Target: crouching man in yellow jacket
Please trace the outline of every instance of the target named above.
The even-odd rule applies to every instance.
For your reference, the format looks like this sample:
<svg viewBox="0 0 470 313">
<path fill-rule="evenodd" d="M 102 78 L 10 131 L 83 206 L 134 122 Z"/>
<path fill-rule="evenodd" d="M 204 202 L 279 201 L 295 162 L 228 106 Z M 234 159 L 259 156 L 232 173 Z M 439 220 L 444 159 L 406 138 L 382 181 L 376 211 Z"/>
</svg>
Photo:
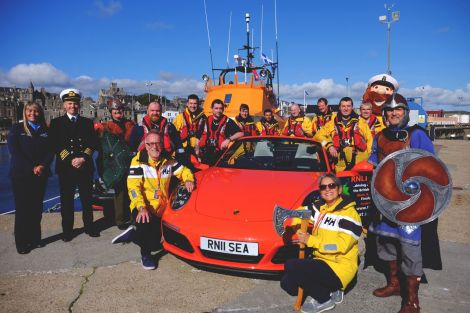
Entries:
<svg viewBox="0 0 470 313">
<path fill-rule="evenodd" d="M 332 174 L 323 174 L 319 180 L 320 194 L 325 204 L 318 209 L 313 206 L 313 230 L 311 235 L 300 230 L 296 231 L 300 242 L 313 249 L 312 258 L 300 259 L 290 259 L 286 262 L 284 275 L 281 280 L 281 287 L 288 293 L 293 296 L 297 295 L 299 287 L 303 288 L 305 301 L 302 307 L 302 312 L 322 312 L 334 308 L 336 304 L 341 303 L 343 298 L 343 291 L 357 274 L 358 266 L 358 239 L 362 231 L 361 220 L 355 208 L 355 202 L 346 198 L 341 197 L 341 181 Z M 294 219 L 293 223 L 294 227 L 300 223 L 300 219 Z M 305 209 L 308 207 L 302 207 L 298 209 Z"/>
<path fill-rule="evenodd" d="M 130 206 L 132 215 L 135 222 L 135 242 L 140 246 L 143 268 L 147 270 L 155 269 L 155 261 L 151 255 L 151 251 L 155 246 L 160 244 L 161 232 L 161 217 L 168 201 L 170 180 L 172 176 L 176 176 L 179 180 L 183 181 L 188 192 L 192 192 L 194 188 L 194 177 L 190 170 L 168 156 L 163 151 L 163 140 L 157 131 L 151 130 L 145 138 L 145 150 L 141 151 L 132 159 L 127 180 L 128 190 L 131 202 Z"/>
</svg>

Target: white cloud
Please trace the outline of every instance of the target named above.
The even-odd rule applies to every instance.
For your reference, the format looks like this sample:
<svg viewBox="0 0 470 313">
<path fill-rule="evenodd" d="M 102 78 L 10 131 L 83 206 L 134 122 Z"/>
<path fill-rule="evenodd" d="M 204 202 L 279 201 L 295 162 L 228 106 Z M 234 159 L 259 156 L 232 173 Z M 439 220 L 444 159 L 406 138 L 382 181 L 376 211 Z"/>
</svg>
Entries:
<svg viewBox="0 0 470 313">
<path fill-rule="evenodd" d="M 398 92 L 407 97 L 422 97 L 424 109 L 429 110 L 439 109 L 450 110 L 463 110 L 470 111 L 470 83 L 468 83 L 465 89 L 458 89 L 452 90 L 428 85 L 412 88 L 401 87 Z M 318 82 L 310 82 L 302 84 L 297 84 L 289 85 L 281 84 L 280 89 L 281 99 L 303 103 L 303 99 L 304 89 L 309 94 L 306 98 L 307 104 L 316 104 L 317 99 L 321 97 L 326 97 L 331 104 L 337 104 L 342 97 L 347 96 L 347 85 L 335 83 L 333 79 L 322 79 Z M 350 92 L 350 96 L 354 101 L 355 105 L 359 104 L 367 85 L 367 82 L 357 82 L 349 86 Z"/>
<path fill-rule="evenodd" d="M 112 81 L 116 82 L 119 88 L 123 88 L 128 94 L 141 94 L 149 92 L 145 80 L 136 80 L 124 78 L 111 78 L 105 77 L 95 78 L 84 74 L 70 79 L 65 73 L 48 63 L 39 64 L 19 64 L 7 71 L 0 69 L 0 86 L 5 87 L 15 86 L 20 87 L 27 87 L 31 80 L 37 89 L 44 87 L 47 91 L 59 93 L 63 88 L 74 87 L 80 89 L 84 95 L 96 99 L 100 89 L 108 89 Z M 470 82 L 465 88 L 452 90 L 428 85 L 411 88 L 401 87 L 399 92 L 406 97 L 423 97 L 424 109 L 465 110 L 470 111 Z M 315 82 L 308 82 L 301 84 L 280 84 L 280 91 L 281 99 L 303 103 L 304 89 L 309 94 L 306 99 L 308 104 L 315 104 L 318 98 L 325 97 L 333 104 L 338 103 L 339 99 L 347 95 L 347 85 L 336 83 L 332 78 L 326 78 Z M 181 74 L 163 71 L 159 73 L 159 79 L 151 81 L 150 92 L 159 96 L 161 92 L 168 98 L 179 96 L 184 97 L 192 93 L 204 96 L 202 81 L 186 77 Z M 356 105 L 359 104 L 367 84 L 366 82 L 355 82 L 349 86 L 349 92 Z"/>
<path fill-rule="evenodd" d="M 300 98 L 303 101 L 304 90 L 307 91 L 309 100 L 308 102 L 312 102 L 312 99 L 316 99 L 321 97 L 332 98 L 337 98 L 339 99 L 346 95 L 347 95 L 347 87 L 344 85 L 335 83 L 334 80 L 329 78 L 330 79 L 322 79 L 318 82 L 309 82 L 301 84 L 288 85 L 282 84 L 280 86 L 280 93 L 282 98 L 299 100 Z"/>
<path fill-rule="evenodd" d="M 49 63 L 42 63 L 38 64 L 19 64 L 10 69 L 6 75 L 9 82 L 15 85 L 23 85 L 28 84 L 31 80 L 35 83 L 47 85 L 55 85 L 64 86 L 69 83 L 69 79 L 67 75 L 62 72 Z"/>
<path fill-rule="evenodd" d="M 114 15 L 119 12 L 122 8 L 122 6 L 120 2 L 111 0 L 108 4 L 106 4 L 102 1 L 99 0 L 94 2 L 94 6 L 96 7 L 98 15 L 103 16 L 109 17 Z"/>
</svg>

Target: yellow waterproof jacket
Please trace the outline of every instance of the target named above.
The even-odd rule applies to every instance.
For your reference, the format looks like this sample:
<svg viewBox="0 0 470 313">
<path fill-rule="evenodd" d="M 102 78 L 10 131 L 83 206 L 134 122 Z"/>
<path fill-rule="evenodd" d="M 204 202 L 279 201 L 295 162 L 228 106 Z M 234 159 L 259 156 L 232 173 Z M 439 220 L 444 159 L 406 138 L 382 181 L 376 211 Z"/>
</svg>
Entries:
<svg viewBox="0 0 470 313">
<path fill-rule="evenodd" d="M 201 109 L 196 112 L 195 116 L 186 108 L 184 112 L 178 114 L 173 123 L 176 129 L 180 134 L 182 142 L 183 148 L 186 148 L 189 142 L 191 147 L 194 148 L 197 144 L 202 134 L 207 118 Z"/>
<path fill-rule="evenodd" d="M 382 116 L 377 116 L 373 114 L 372 114 L 370 118 L 367 120 L 364 119 L 365 118 L 360 117 L 360 119 L 363 119 L 368 125 L 371 132 L 372 136 L 373 137 L 380 132 L 386 127 L 384 123 L 383 118 Z"/>
<path fill-rule="evenodd" d="M 267 122 L 263 117 L 260 121 L 256 122 L 256 127 L 260 135 L 265 135 L 278 136 L 280 133 L 280 129 L 279 122 L 275 121 L 274 119 L 272 123 Z"/>
<path fill-rule="evenodd" d="M 314 258 L 322 260 L 328 264 L 342 282 L 343 290 L 349 284 L 356 274 L 358 269 L 358 239 L 362 232 L 362 227 L 361 220 L 355 208 L 355 202 L 351 200 L 347 200 L 339 197 L 335 203 L 330 207 L 325 204 L 318 209 L 313 207 L 314 214 L 310 222 L 315 225 L 319 222 L 318 227 L 308 239 L 307 246 L 314 248 L 313 254 Z M 300 224 L 300 219 L 293 219 L 293 225 Z M 309 209 L 303 206 L 297 209 Z"/>
<path fill-rule="evenodd" d="M 373 138 L 369 127 L 364 119 L 359 119 L 356 114 L 355 120 L 357 120 L 357 125 L 356 125 L 358 132 L 365 142 L 367 148 L 363 151 L 358 150 L 353 146 L 348 146 L 343 148 L 344 158 L 338 150 L 338 159 L 335 165 L 335 170 L 337 173 L 346 169 L 347 166 L 352 162 L 352 166 L 369 158 L 372 148 Z M 328 122 L 315 134 L 314 139 L 315 140 L 322 144 L 323 148 L 328 149 L 335 144 L 333 143 L 337 128 L 335 124 L 336 118 L 334 118 Z M 355 152 L 355 159 L 354 161 L 353 154 Z"/>
<path fill-rule="evenodd" d="M 157 216 L 161 216 L 166 206 L 169 195 L 168 192 L 171 177 L 175 176 L 184 182 L 190 181 L 194 181 L 194 177 L 190 170 L 173 159 L 162 157 L 157 161 L 152 160 L 148 155 L 147 150 L 141 151 L 132 159 L 127 180 L 128 190 L 131 203 L 130 204 L 131 211 L 140 207 L 145 207 L 148 211 Z"/>
<path fill-rule="evenodd" d="M 315 114 L 312 118 L 312 134 L 315 135 L 324 125 L 336 117 L 337 112 L 328 112 L 327 114 L 323 115 L 319 115 Z"/>
<path fill-rule="evenodd" d="M 282 135 L 300 137 L 312 137 L 312 125 L 311 121 L 308 117 L 304 116 L 298 116 L 297 118 L 289 117 L 287 121 L 286 121 L 283 129 L 281 133 Z"/>
</svg>

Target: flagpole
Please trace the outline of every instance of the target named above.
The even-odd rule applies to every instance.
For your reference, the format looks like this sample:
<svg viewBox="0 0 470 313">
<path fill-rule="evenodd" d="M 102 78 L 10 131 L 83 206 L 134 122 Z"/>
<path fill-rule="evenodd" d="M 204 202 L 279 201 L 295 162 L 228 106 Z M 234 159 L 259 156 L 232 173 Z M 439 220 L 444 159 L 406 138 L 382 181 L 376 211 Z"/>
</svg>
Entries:
<svg viewBox="0 0 470 313">
<path fill-rule="evenodd" d="M 304 103 L 303 101 L 304 105 L 304 113 L 306 113 L 306 92 L 304 89 Z"/>
</svg>

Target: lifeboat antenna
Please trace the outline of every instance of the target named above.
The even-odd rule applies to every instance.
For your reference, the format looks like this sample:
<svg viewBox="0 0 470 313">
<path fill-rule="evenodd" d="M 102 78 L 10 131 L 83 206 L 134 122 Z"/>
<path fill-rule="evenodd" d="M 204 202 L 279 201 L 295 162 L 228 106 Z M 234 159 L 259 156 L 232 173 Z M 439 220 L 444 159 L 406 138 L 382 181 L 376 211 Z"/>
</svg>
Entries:
<svg viewBox="0 0 470 313">
<path fill-rule="evenodd" d="M 209 28 L 207 12 L 206 0 L 204 0 L 204 7 L 206 23 L 206 27 L 208 36 L 209 52 L 210 52 L 211 65 L 213 81 L 215 81 L 214 72 L 213 59 L 211 47 L 210 35 Z"/>
<path fill-rule="evenodd" d="M 250 44 L 250 17 L 249 13 L 246 13 L 245 16 L 246 23 L 247 41 L 246 50 L 247 48 L 247 63 L 246 61 L 247 66 L 250 66 L 251 62 Z"/>
<path fill-rule="evenodd" d="M 231 39 L 231 32 L 232 16 L 232 11 L 230 12 L 229 25 L 228 40 L 227 55 L 226 60 L 227 64 L 227 68 L 229 68 L 230 67 L 229 62 L 230 43 Z"/>
<path fill-rule="evenodd" d="M 277 17 L 277 0 L 274 0 L 274 4 L 275 24 L 275 32 L 276 50 L 276 54 L 277 82 L 277 105 L 278 109 L 280 106 L 280 102 L 279 81 L 279 63 L 278 54 L 279 56 L 278 50 L 279 52 L 278 45 L 278 36 Z"/>
</svg>

